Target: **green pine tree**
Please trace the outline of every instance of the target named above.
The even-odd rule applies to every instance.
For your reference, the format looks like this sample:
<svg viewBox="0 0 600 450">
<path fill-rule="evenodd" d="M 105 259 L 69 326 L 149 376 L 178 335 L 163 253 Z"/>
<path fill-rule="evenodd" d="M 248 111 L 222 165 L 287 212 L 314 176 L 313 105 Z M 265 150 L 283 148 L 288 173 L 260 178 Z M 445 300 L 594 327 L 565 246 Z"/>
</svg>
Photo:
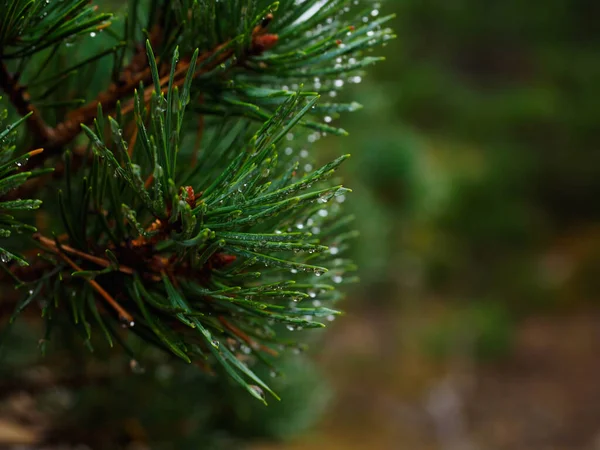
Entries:
<svg viewBox="0 0 600 450">
<path fill-rule="evenodd" d="M 143 441 L 155 448 L 205 448 L 233 445 L 231 440 L 254 435 L 284 436 L 306 425 L 323 402 L 321 394 L 292 416 L 278 401 L 280 393 L 318 392 L 316 375 L 287 356 L 302 351 L 312 334 L 304 330 L 320 328 L 335 318 L 343 284 L 355 282 L 354 266 L 345 253 L 354 234 L 342 206 L 348 192 L 335 173 L 349 154 L 319 166 L 310 145 L 324 134 L 345 135 L 335 119 L 361 105 L 334 101 L 342 86 L 362 75 L 364 68 L 382 59 L 368 53 L 393 37 L 377 4 L 360 0 L 130 0 L 125 6 L 108 0 L 94 5 L 86 0 L 1 0 L 0 5 L 0 88 L 2 92 L 0 146 L 0 264 L 2 268 L 0 400 L 15 390 L 29 391 L 39 407 L 54 408 L 41 439 L 46 442 L 84 442 L 95 448 L 116 448 Z M 250 396 L 270 405 L 263 421 L 256 418 Z M 49 386 L 62 388 L 63 403 L 50 395 Z M 319 100 L 319 92 L 329 93 L 330 101 Z M 43 359 L 30 350 L 38 343 Z"/>
</svg>

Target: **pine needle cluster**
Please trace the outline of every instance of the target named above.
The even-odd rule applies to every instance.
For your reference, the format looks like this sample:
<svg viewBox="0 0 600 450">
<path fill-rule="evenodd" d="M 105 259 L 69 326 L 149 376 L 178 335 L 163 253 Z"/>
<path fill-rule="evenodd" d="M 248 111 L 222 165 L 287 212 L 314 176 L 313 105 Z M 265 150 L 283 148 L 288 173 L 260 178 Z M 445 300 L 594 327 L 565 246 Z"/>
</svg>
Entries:
<svg viewBox="0 0 600 450">
<path fill-rule="evenodd" d="M 340 313 L 335 306 L 342 295 L 340 286 L 355 281 L 355 265 L 345 256 L 354 233 L 342 206 L 350 190 L 343 186 L 335 172 L 349 154 L 319 166 L 311 154 L 312 144 L 324 135 L 346 135 L 335 123 L 340 114 L 358 109 L 361 105 L 335 101 L 345 84 L 359 82 L 366 67 L 380 60 L 370 52 L 393 37 L 377 4 L 353 0 L 130 0 L 126 5 L 92 4 L 86 0 L 1 0 L 0 5 L 0 89 L 3 93 L 0 140 L 0 255 L 4 288 L 0 309 L 7 313 L 6 333 L 19 314 L 43 320 L 46 329 L 39 346 L 44 353 L 55 329 L 72 329 L 91 352 L 98 345 L 119 346 L 130 354 L 134 368 L 144 364 L 126 342 L 129 332 L 182 361 L 227 374 L 263 403 L 267 393 L 278 396 L 251 368 L 258 362 L 276 368 L 277 354 L 302 347 L 297 331 L 323 327 Z"/>
</svg>

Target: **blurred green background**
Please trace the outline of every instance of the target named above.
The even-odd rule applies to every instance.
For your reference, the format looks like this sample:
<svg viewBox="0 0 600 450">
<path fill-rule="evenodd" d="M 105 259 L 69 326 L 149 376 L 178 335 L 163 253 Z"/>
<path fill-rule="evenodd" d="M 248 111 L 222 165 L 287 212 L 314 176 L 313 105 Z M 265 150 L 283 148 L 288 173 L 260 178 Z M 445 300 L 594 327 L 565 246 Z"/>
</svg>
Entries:
<svg viewBox="0 0 600 450">
<path fill-rule="evenodd" d="M 600 113 L 600 29 L 597 24 L 600 3 L 580 0 L 551 0 L 544 2 L 461 0 L 387 0 L 381 6 L 381 13 L 395 12 L 398 16 L 392 26 L 399 36 L 384 49 L 387 61 L 370 70 L 359 86 L 351 83 L 344 95 L 365 105 L 362 111 L 342 117 L 340 124 L 351 132 L 351 138 L 319 140 L 319 155 L 353 153 L 344 175 L 353 192 L 347 206 L 354 208 L 361 237 L 354 246 L 362 280 L 346 302 L 347 316 L 335 324 L 315 356 L 336 394 L 323 423 L 314 431 L 287 444 L 259 447 L 273 449 L 600 449 L 600 389 L 597 385 L 600 320 L 596 305 L 600 276 L 600 150 L 597 145 Z"/>
</svg>

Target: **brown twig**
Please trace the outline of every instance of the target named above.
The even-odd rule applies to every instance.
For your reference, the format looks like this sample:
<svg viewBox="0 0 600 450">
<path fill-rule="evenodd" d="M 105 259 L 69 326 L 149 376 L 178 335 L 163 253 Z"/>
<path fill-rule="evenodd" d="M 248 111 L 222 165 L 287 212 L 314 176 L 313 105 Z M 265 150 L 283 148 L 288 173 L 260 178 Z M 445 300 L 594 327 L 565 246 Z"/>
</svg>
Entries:
<svg viewBox="0 0 600 450">
<path fill-rule="evenodd" d="M 138 128 L 135 123 L 136 122 L 131 122 L 132 125 L 133 123 L 133 132 L 131 133 L 131 137 L 128 144 L 128 154 L 130 158 L 133 156 L 133 153 L 135 146 L 138 134 Z"/>
<path fill-rule="evenodd" d="M 81 124 L 89 125 L 96 116 L 98 104 L 101 104 L 106 114 L 111 114 L 114 110 L 118 101 L 130 96 L 141 83 L 148 86 L 143 93 L 144 103 L 149 101 L 153 91 L 151 72 L 145 60 L 145 55 L 141 47 L 130 64 L 125 68 L 118 83 L 113 83 L 106 91 L 102 92 L 92 101 L 68 114 L 65 120 L 53 128 L 47 130 L 46 139 L 43 145 L 46 150 L 44 159 L 61 152 L 62 148 L 73 140 L 81 131 Z M 253 32 L 253 39 L 247 53 L 253 55 L 259 54 L 273 47 L 278 41 L 277 35 L 266 33 L 266 29 L 273 16 L 269 15 L 261 25 L 257 26 Z M 198 65 L 221 52 L 211 63 L 196 71 L 195 76 L 208 72 L 231 57 L 234 53 L 234 49 L 224 50 L 231 42 L 227 41 L 211 50 L 199 55 L 196 61 Z M 174 76 L 176 86 L 182 86 L 191 61 L 182 60 L 178 63 Z M 132 111 L 134 107 L 133 99 L 129 99 L 121 110 L 122 114 L 126 114 Z M 160 85 L 164 92 L 169 80 L 168 74 L 160 78 Z M 36 165 L 40 165 L 43 159 L 37 158 Z M 238 60 L 238 64 L 243 62 Z M 40 116 L 36 112 L 35 116 Z"/>
<path fill-rule="evenodd" d="M 103 267 L 109 267 L 113 264 L 108 260 L 95 256 L 86 253 L 64 244 L 61 244 L 59 248 L 54 241 L 48 238 L 38 234 L 33 236 L 41 243 L 47 247 L 49 247 L 55 251 L 61 251 L 80 257 Z M 120 265 L 117 270 L 130 275 L 134 273 L 133 269 L 126 266 Z"/>
<path fill-rule="evenodd" d="M 107 292 L 94 280 L 87 279 L 86 281 L 112 306 L 119 315 L 119 319 L 124 321 L 130 326 L 134 325 L 133 317 L 125 309 L 121 307 L 119 303 Z M 82 269 L 69 258 L 69 257 L 62 253 L 59 253 L 59 256 L 72 267 L 75 271 L 82 271 Z"/>
<path fill-rule="evenodd" d="M 144 185 L 145 189 L 149 189 L 152 184 L 152 183 L 154 179 L 153 174 L 150 174 L 145 181 Z"/>
<path fill-rule="evenodd" d="M 46 150 L 42 156 L 31 158 L 22 170 L 29 171 L 42 164 L 46 160 L 56 155 L 80 133 L 82 124 L 90 125 L 96 115 L 98 104 L 101 105 L 106 114 L 112 114 L 118 102 L 124 98 L 131 96 L 140 83 L 148 85 L 152 83 L 151 72 L 146 60 L 144 46 L 138 45 L 137 53 L 123 70 L 118 81 L 102 92 L 92 101 L 68 114 L 64 120 L 53 128 L 46 124 L 37 110 L 31 103 L 25 86 L 19 85 L 17 80 L 10 75 L 5 65 L 0 62 L 0 89 L 8 93 L 9 98 L 21 116 L 33 112 L 27 122 L 34 138 L 35 147 L 43 146 Z M 257 55 L 273 47 L 278 41 L 277 35 L 267 33 L 267 28 L 273 17 L 270 13 L 253 31 L 253 38 L 248 50 L 247 55 Z M 209 64 L 196 72 L 195 76 L 207 72 L 223 62 L 233 55 L 233 50 L 222 51 L 231 42 L 228 41 L 198 56 L 196 63 L 200 64 L 221 51 L 223 53 Z M 50 177 L 46 176 L 32 180 L 13 192 L 18 197 L 43 187 Z M 175 86 L 182 86 L 191 61 L 181 60 L 175 72 Z M 161 41 L 161 31 L 157 26 L 150 34 L 150 41 L 154 47 Z M 122 115 L 133 111 L 134 103 L 131 98 L 122 109 Z M 149 87 L 144 90 L 144 102 L 147 103 L 151 97 L 154 87 Z M 169 78 L 168 74 L 161 78 L 160 82 L 163 93 Z M 51 177 L 60 178 L 65 171 L 56 170 Z M 130 146 L 131 153 L 137 136 L 134 132 Z M 237 65 L 243 65 L 244 61 L 240 58 Z M 201 117 L 200 132 L 203 126 Z"/>
<path fill-rule="evenodd" d="M 185 81 L 185 77 L 190 65 L 190 61 L 181 60 L 174 74 L 174 78 L 173 87 L 181 87 Z M 208 66 L 197 71 L 193 76 L 197 76 L 210 70 L 222 63 L 232 56 L 234 52 L 233 50 L 225 51 Z M 227 42 L 217 47 L 212 51 L 198 56 L 196 63 L 197 64 L 201 63 L 207 59 L 220 51 L 230 43 Z M 143 99 L 144 103 L 148 103 L 150 100 L 155 89 L 153 85 L 146 87 L 143 94 Z M 125 105 L 121 109 L 121 114 L 127 114 L 133 111 L 134 107 L 134 99 L 129 99 Z M 167 91 L 170 76 L 168 75 L 161 78 L 159 81 L 161 88 L 161 92 L 166 93 Z"/>
<path fill-rule="evenodd" d="M 29 166 L 36 166 L 49 157 L 57 154 L 81 132 L 81 124 L 89 125 L 96 116 L 98 104 L 102 105 L 103 110 L 107 114 L 113 113 L 118 102 L 124 98 L 130 96 L 140 84 L 150 85 L 152 81 L 150 67 L 139 70 L 140 64 L 136 58 L 124 71 L 120 83 L 113 83 L 107 90 L 102 92 L 92 101 L 68 114 L 64 121 L 60 123 L 53 129 L 48 130 L 47 138 L 42 146 L 46 149 L 44 158 L 39 158 L 30 162 Z M 182 85 L 191 61 L 181 60 L 175 72 L 176 87 Z M 233 50 L 225 52 L 207 67 L 198 71 L 196 75 L 203 73 L 220 64 L 233 54 Z M 228 42 L 217 47 L 212 51 L 200 55 L 197 59 L 197 65 L 223 49 Z M 134 108 L 133 99 L 129 99 L 121 109 L 122 114 L 129 114 Z M 149 102 L 155 86 L 148 86 L 144 91 L 144 102 Z M 167 86 L 169 79 L 168 75 L 160 79 L 161 87 Z M 35 116 L 40 116 L 36 112 Z"/>
<path fill-rule="evenodd" d="M 232 324 L 223 316 L 219 316 L 219 320 L 228 330 L 248 344 L 252 348 L 257 348 L 264 352 L 276 357 L 278 356 L 278 352 L 268 347 L 257 342 L 241 330 Z"/>
<path fill-rule="evenodd" d="M 86 280 L 99 295 L 118 313 L 120 319 L 124 321 L 132 327 L 134 323 L 133 316 L 126 311 L 115 299 L 94 280 L 86 279 Z M 75 270 L 78 271 L 84 270 L 74 262 L 70 257 L 65 254 L 65 246 L 58 247 L 53 241 L 38 234 L 33 236 L 49 250 L 56 254 Z M 82 253 L 67 246 L 70 252 L 78 256 L 82 256 Z M 94 261 L 99 264 L 103 260 L 99 259 Z M 90 255 L 86 255 L 86 258 L 95 258 Z"/>
</svg>

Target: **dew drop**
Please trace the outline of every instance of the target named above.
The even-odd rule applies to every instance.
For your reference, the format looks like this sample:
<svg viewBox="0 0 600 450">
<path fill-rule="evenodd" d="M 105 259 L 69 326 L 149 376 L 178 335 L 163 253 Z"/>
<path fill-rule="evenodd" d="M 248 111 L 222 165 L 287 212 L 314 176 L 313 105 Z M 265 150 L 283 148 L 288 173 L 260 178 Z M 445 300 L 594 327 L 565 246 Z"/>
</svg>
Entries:
<svg viewBox="0 0 600 450">
<path fill-rule="evenodd" d="M 135 326 L 135 322 L 126 318 L 121 316 L 119 319 L 120 322 L 122 327 L 125 328 L 131 328 Z M 75 294 L 73 291 L 73 295 Z"/>
<path fill-rule="evenodd" d="M 256 393 L 258 397 L 259 397 L 263 400 L 265 400 L 265 395 L 263 389 L 256 385 L 249 385 L 250 389 Z"/>
<path fill-rule="evenodd" d="M 142 374 L 146 371 L 145 370 L 136 359 L 131 359 L 130 362 L 130 368 L 134 374 Z"/>
</svg>

